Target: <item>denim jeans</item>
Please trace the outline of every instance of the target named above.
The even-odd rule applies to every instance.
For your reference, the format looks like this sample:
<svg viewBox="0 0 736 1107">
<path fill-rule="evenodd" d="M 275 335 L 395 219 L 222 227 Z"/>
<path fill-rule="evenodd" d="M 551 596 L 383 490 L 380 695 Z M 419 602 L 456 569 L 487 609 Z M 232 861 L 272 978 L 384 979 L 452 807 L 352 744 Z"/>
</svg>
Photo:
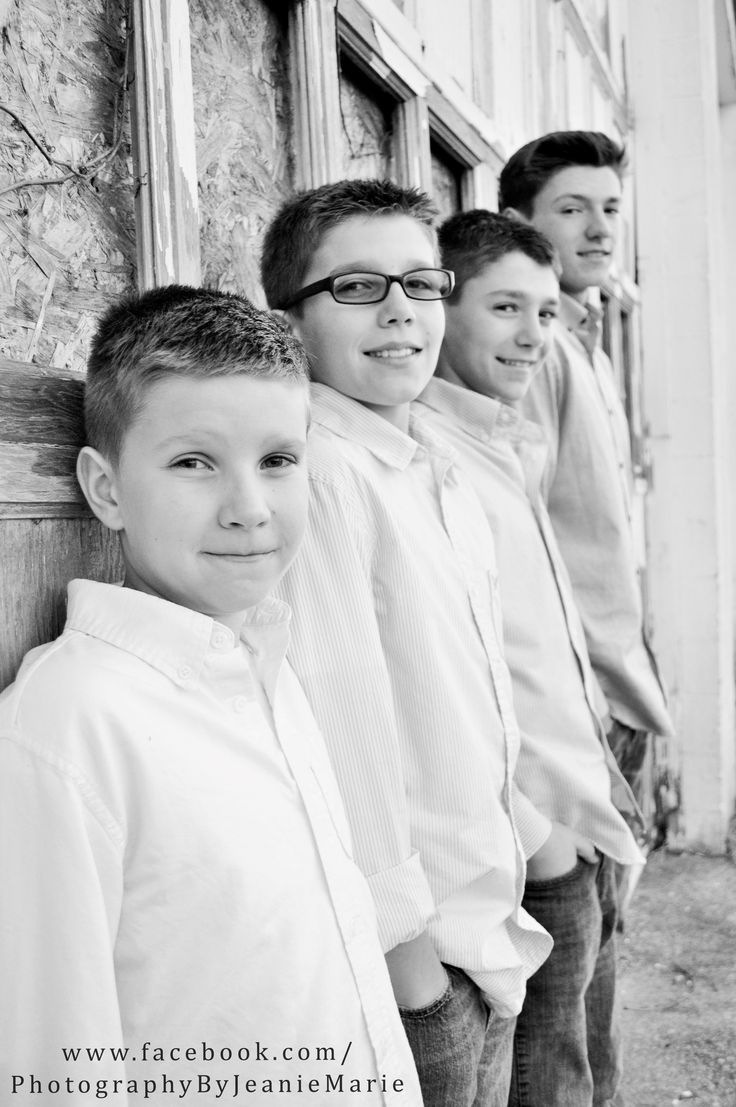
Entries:
<svg viewBox="0 0 736 1107">
<path fill-rule="evenodd" d="M 549 959 L 528 982 L 527 997 L 517 1022 L 509 1107 L 622 1107 L 623 1103 L 619 1089 L 621 1074 L 620 1038 L 615 1010 L 617 893 L 614 862 L 605 857 L 595 865 L 581 860 L 571 872 L 547 881 L 527 882 L 523 904 L 527 911 L 551 933 L 555 944 Z"/>
<path fill-rule="evenodd" d="M 478 988 L 464 972 L 452 966 L 445 965 L 449 980 L 448 987 L 440 997 L 427 1006 L 419 1009 L 398 1008 L 417 1068 L 425 1107 L 507 1107 L 515 1019 L 503 1019 L 487 1007 Z"/>
</svg>

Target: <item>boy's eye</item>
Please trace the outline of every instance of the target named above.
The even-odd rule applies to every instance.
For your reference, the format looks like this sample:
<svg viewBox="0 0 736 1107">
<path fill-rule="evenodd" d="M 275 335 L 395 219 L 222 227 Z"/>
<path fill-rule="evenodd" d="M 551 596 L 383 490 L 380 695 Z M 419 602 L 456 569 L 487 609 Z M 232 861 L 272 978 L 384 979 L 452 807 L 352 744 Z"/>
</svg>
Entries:
<svg viewBox="0 0 736 1107">
<path fill-rule="evenodd" d="M 545 324 L 549 324 L 558 317 L 557 311 L 553 309 L 548 309 L 540 311 L 540 318 Z"/>
<path fill-rule="evenodd" d="M 213 467 L 203 459 L 198 457 L 188 456 L 187 457 L 179 458 L 172 462 L 170 468 L 192 470 L 208 470 Z"/>
<path fill-rule="evenodd" d="M 380 275 L 364 274 L 348 274 L 334 281 L 334 294 L 342 301 L 354 301 L 359 302 L 374 296 L 379 296 L 383 292 L 385 281 Z"/>
<path fill-rule="evenodd" d="M 285 469 L 291 466 L 298 464 L 299 459 L 292 455 L 282 454 L 272 454 L 262 460 L 261 464 L 264 469 L 271 470 Z"/>
<path fill-rule="evenodd" d="M 518 305 L 512 302 L 501 302 L 493 305 L 494 310 L 503 314 L 512 314 L 518 312 Z"/>
<path fill-rule="evenodd" d="M 438 283 L 433 281 L 428 277 L 418 273 L 414 273 L 404 278 L 404 283 L 406 287 L 412 290 L 427 291 L 434 291 Z"/>
</svg>

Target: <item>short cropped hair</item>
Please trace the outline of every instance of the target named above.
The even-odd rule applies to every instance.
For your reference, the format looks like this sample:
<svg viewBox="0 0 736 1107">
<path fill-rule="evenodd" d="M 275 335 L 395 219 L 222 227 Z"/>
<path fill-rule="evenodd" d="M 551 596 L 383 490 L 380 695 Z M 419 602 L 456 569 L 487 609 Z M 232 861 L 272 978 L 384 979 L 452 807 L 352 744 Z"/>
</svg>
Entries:
<svg viewBox="0 0 736 1107">
<path fill-rule="evenodd" d="M 267 229 L 263 244 L 261 264 L 261 280 L 269 307 L 280 308 L 300 289 L 314 252 L 319 248 L 325 235 L 350 217 L 358 216 L 405 215 L 415 219 L 425 228 L 434 247 L 436 242 L 433 226 L 438 213 L 431 200 L 425 193 L 413 188 L 403 188 L 388 180 L 356 179 L 336 182 L 298 193 L 282 206 Z"/>
<path fill-rule="evenodd" d="M 308 381 L 307 357 L 300 343 L 276 316 L 255 306 L 242 296 L 213 290 L 173 285 L 159 288 L 126 299 L 110 309 L 99 322 L 88 357 L 84 412 L 87 442 L 114 464 L 119 460 L 125 434 L 142 410 L 148 387 L 168 376 L 203 378 L 241 374 L 297 382 Z"/>
<path fill-rule="evenodd" d="M 501 171 L 499 182 L 499 210 L 513 207 L 529 219 L 533 216 L 535 199 L 550 178 L 559 171 L 574 166 L 610 167 L 622 179 L 626 164 L 626 149 L 601 132 L 587 131 L 561 131 L 547 134 L 528 143 L 514 153 Z"/>
<path fill-rule="evenodd" d="M 507 254 L 520 252 L 539 265 L 552 268 L 559 277 L 561 270 L 556 250 L 546 236 L 531 226 L 515 218 L 507 217 L 482 208 L 458 213 L 448 218 L 440 227 L 438 233 L 442 264 L 455 272 L 455 287 L 449 302 L 457 302 L 467 281 L 476 276 L 488 265 L 497 262 Z"/>
</svg>

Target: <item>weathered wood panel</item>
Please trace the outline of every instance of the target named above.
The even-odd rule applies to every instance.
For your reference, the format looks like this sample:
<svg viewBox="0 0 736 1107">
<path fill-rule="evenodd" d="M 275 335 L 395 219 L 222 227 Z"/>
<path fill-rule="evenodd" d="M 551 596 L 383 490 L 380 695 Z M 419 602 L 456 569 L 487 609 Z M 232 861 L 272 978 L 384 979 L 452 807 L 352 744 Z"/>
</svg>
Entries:
<svg viewBox="0 0 736 1107">
<path fill-rule="evenodd" d="M 0 86 L 0 99 L 14 114 L 0 110 L 0 255 L 6 264 L 0 265 L 0 352 L 10 357 L 64 369 L 82 369 L 95 318 L 121 293 L 135 286 L 134 183 L 130 162 L 127 116 L 122 95 L 126 66 L 125 0 L 34 0 L 34 4 L 14 0 L 4 13 Z M 18 182 L 55 179 L 69 177 L 64 183 L 13 188 Z"/>
<path fill-rule="evenodd" d="M 117 535 L 107 531 L 91 515 L 78 488 L 74 474 L 77 451 L 83 442 L 83 384 L 80 378 L 64 378 L 33 366 L 0 360 L 0 670 L 0 688 L 13 678 L 21 657 L 29 649 L 58 635 L 63 623 L 66 586 L 69 580 L 79 577 L 112 581 L 123 577 Z"/>
<path fill-rule="evenodd" d="M 83 411 L 83 379 L 48 375 L 33 366 L 3 361 L 0 365 L 0 518 L 47 514 L 73 516 L 90 514 L 75 478 L 76 455 L 84 442 Z"/>
<path fill-rule="evenodd" d="M 202 278 L 204 285 L 244 293 L 264 305 L 259 276 L 259 252 L 264 229 L 281 203 L 293 192 L 293 176 L 286 24 L 264 0 L 190 0 L 190 27 L 200 212 Z"/>
<path fill-rule="evenodd" d="M 24 653 L 35 646 L 51 640 L 59 634 L 64 622 L 66 587 L 70 580 L 78 577 L 109 581 L 122 580 L 122 563 L 119 556 L 117 535 L 108 531 L 95 519 L 46 519 L 0 519 L 3 555 L 0 559 L 0 592 L 2 611 L 0 619 L 0 689 L 13 679 Z"/>
</svg>

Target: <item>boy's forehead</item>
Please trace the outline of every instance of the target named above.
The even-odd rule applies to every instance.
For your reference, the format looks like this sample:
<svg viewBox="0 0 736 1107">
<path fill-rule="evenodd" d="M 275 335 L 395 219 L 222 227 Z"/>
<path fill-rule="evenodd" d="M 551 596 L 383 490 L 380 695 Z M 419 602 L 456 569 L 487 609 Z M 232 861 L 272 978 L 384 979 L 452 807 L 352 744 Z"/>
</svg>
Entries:
<svg viewBox="0 0 736 1107">
<path fill-rule="evenodd" d="M 575 196 L 607 200 L 614 200 L 620 198 L 622 193 L 622 186 L 620 178 L 614 169 L 609 166 L 571 165 L 558 170 L 547 179 L 535 198 L 535 203 L 541 199 L 550 202 L 565 196 Z"/>
<path fill-rule="evenodd" d="M 518 249 L 513 249 L 481 266 L 472 279 L 475 279 L 480 286 L 511 292 L 516 291 L 523 292 L 533 282 L 536 287 L 550 288 L 550 295 L 556 295 L 559 283 L 553 264 L 541 264 Z"/>
<path fill-rule="evenodd" d="M 206 414 L 210 422 L 221 417 L 229 419 L 237 415 L 238 411 L 252 413 L 257 411 L 264 430 L 278 420 L 287 394 L 300 401 L 296 406 L 289 404 L 292 420 L 297 411 L 303 410 L 305 424 L 309 416 L 309 390 L 307 378 L 295 379 L 254 372 L 188 375 L 167 374 L 152 381 L 145 387 L 137 414 L 127 430 L 146 428 L 155 432 L 172 428 L 197 426 Z"/>
<path fill-rule="evenodd" d="M 352 214 L 325 232 L 314 253 L 309 266 L 310 272 L 318 264 L 329 262 L 332 266 L 352 263 L 365 264 L 370 261 L 374 264 L 383 256 L 405 256 L 411 260 L 426 264 L 430 257 L 434 263 L 436 255 L 435 235 L 432 229 L 412 216 L 398 212 L 376 214 Z"/>
</svg>

